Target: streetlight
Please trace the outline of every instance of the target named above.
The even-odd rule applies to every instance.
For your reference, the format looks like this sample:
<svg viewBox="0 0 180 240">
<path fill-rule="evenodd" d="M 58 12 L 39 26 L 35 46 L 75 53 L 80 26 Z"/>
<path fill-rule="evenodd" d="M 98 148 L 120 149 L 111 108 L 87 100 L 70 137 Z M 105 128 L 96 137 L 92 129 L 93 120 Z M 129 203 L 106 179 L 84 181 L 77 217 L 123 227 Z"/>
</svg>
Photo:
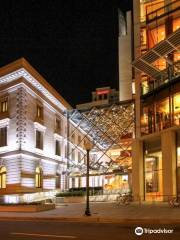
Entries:
<svg viewBox="0 0 180 240">
<path fill-rule="evenodd" d="M 86 181 L 86 206 L 85 215 L 87 216 L 91 216 L 89 204 L 89 153 L 92 148 L 93 147 L 91 142 L 89 141 L 85 141 L 84 144 L 84 146 L 87 152 L 87 166 Z"/>
</svg>

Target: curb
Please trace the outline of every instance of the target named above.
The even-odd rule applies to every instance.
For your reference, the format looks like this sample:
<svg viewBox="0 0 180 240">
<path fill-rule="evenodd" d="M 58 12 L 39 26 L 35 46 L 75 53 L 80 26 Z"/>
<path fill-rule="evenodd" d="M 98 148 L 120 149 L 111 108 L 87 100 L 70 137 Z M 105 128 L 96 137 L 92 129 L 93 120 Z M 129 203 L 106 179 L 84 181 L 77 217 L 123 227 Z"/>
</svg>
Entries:
<svg viewBox="0 0 180 240">
<path fill-rule="evenodd" d="M 85 217 L 87 216 L 81 217 L 1 217 L 0 215 L 0 221 L 9 221 L 13 220 L 14 221 L 45 221 L 64 222 L 68 222 L 95 223 L 107 223 L 126 224 L 150 224 L 180 224 L 180 219 L 137 219 L 128 219 L 130 218 L 124 219 L 111 218 L 93 217 Z"/>
</svg>

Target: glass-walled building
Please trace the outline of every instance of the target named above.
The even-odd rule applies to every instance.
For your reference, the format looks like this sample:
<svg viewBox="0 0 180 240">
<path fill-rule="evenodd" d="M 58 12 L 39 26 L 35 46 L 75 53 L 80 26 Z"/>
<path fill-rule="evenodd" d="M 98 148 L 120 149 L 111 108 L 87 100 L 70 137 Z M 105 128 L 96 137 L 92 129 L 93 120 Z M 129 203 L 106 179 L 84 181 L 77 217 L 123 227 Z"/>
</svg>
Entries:
<svg viewBox="0 0 180 240">
<path fill-rule="evenodd" d="M 147 201 L 168 201 L 168 199 L 180 193 L 180 172 L 179 167 L 180 151 L 179 145 L 180 115 L 180 54 L 179 50 L 180 46 L 180 0 L 134 0 L 134 59 L 133 63 L 134 71 L 134 79 L 136 87 L 135 105 L 136 107 L 136 137 L 133 143 L 133 162 L 132 171 L 133 193 L 135 198 Z"/>
<path fill-rule="evenodd" d="M 144 199 L 148 201 L 149 200 L 162 200 L 163 191 L 162 190 L 162 158 L 161 141 L 159 137 L 158 138 L 153 140 L 153 141 L 148 140 L 144 141 L 143 150 L 145 151 L 143 152 L 144 158 L 144 188 L 145 192 Z"/>
<path fill-rule="evenodd" d="M 146 135 L 151 133 L 158 132 L 162 130 L 167 129 L 170 127 L 176 126 L 180 126 L 180 84 L 179 79 L 177 79 L 178 81 L 171 84 L 171 86 L 164 87 L 164 89 L 157 89 L 153 94 L 148 96 L 149 97 L 143 96 L 141 99 L 141 133 L 142 135 Z"/>
</svg>

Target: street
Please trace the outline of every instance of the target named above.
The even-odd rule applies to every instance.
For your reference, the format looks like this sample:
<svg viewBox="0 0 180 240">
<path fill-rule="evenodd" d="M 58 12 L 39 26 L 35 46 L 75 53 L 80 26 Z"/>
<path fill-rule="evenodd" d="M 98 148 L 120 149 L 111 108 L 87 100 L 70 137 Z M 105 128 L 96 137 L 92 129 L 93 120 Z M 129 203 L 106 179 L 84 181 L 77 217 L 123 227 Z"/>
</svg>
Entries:
<svg viewBox="0 0 180 240">
<path fill-rule="evenodd" d="M 160 234 L 144 234 L 141 236 L 136 236 L 134 231 L 137 225 L 123 224 L 97 223 L 85 223 L 65 222 L 51 221 L 53 222 L 45 221 L 8 221 L 0 220 L 0 240 L 6 240 L 10 239 L 15 240 L 48 240 L 61 239 L 90 240 L 116 240 L 123 239 L 121 240 L 132 239 L 164 239 L 169 239 L 176 240 L 180 239 L 180 226 L 170 225 L 145 225 L 147 226 L 138 225 L 147 228 L 156 229 L 160 228 L 173 229 L 174 233 Z"/>
</svg>

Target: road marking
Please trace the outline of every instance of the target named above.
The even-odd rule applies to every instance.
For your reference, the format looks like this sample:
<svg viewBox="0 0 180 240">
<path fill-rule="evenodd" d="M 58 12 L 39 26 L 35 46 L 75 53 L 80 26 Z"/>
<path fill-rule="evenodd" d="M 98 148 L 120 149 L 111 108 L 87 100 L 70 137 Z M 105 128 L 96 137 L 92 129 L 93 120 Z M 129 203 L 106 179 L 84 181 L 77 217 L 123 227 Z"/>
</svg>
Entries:
<svg viewBox="0 0 180 240">
<path fill-rule="evenodd" d="M 27 236 L 42 237 L 47 237 L 62 238 L 67 238 L 74 239 L 78 237 L 74 236 L 70 236 L 66 235 L 68 236 L 64 235 L 65 236 L 61 235 L 56 235 L 46 234 L 32 233 L 26 233 L 16 232 L 12 232 L 11 235 L 14 235 Z"/>
</svg>

